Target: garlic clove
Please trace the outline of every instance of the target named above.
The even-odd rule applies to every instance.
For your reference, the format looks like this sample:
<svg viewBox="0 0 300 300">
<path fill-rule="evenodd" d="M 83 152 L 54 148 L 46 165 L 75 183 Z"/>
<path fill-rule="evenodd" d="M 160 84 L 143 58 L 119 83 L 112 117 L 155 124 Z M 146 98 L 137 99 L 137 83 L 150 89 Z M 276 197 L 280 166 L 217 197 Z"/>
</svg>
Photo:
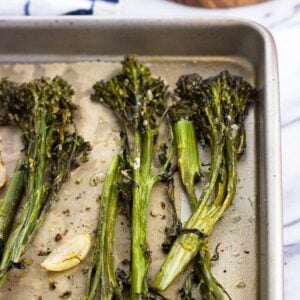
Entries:
<svg viewBox="0 0 300 300">
<path fill-rule="evenodd" d="M 44 268 L 49 271 L 62 271 L 67 270 L 79 264 L 87 255 L 91 247 L 91 238 L 90 234 L 81 234 L 83 235 L 78 235 L 71 239 L 66 241 L 65 243 L 58 247 L 54 249 L 41 265 Z"/>
</svg>

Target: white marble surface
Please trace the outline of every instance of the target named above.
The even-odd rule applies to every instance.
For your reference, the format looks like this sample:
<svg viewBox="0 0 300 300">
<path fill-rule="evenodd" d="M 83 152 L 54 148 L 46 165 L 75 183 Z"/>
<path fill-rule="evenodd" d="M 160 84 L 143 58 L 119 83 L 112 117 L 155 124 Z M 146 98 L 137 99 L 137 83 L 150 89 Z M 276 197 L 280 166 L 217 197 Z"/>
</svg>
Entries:
<svg viewBox="0 0 300 300">
<path fill-rule="evenodd" d="M 257 22 L 267 27 L 274 36 L 277 46 L 279 58 L 279 68 L 281 95 L 282 137 L 283 175 L 284 226 L 284 234 L 285 274 L 285 299 L 290 300 L 300 300 L 300 0 L 277 0 L 266 3 L 248 7 L 228 10 L 212 10 L 191 8 L 164 0 L 122 0 L 122 5 L 119 12 L 123 16 L 191 16 L 218 15 L 248 18 Z"/>
</svg>

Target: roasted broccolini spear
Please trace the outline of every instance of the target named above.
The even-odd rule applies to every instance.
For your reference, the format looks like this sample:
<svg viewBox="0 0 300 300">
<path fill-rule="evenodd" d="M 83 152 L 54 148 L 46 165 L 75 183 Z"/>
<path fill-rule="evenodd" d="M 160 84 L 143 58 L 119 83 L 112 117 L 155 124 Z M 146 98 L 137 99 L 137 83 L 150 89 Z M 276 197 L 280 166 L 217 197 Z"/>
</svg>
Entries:
<svg viewBox="0 0 300 300">
<path fill-rule="evenodd" d="M 240 77 L 232 76 L 227 72 L 223 72 L 217 76 L 204 80 L 195 74 L 182 76 L 177 83 L 177 93 L 180 98 L 191 101 L 198 104 L 200 113 L 198 121 L 199 127 L 207 143 L 211 149 L 211 160 L 210 171 L 208 182 L 203 189 L 196 207 L 191 216 L 185 224 L 182 232 L 175 242 L 155 279 L 154 286 L 159 290 L 165 290 L 171 283 L 186 267 L 201 249 L 206 246 L 206 239 L 213 229 L 215 224 L 220 218 L 232 202 L 236 191 L 237 173 L 237 158 L 241 151 L 239 150 L 245 146 L 245 137 L 244 122 L 247 112 L 248 105 L 253 98 L 254 91 L 250 84 L 245 81 Z M 213 199 L 210 199 L 214 190 L 216 191 Z"/>
<path fill-rule="evenodd" d="M 131 243 L 131 276 L 130 280 L 131 286 L 130 299 L 141 299 L 148 296 L 149 291 L 147 285 L 147 272 L 150 261 L 150 254 L 146 239 L 146 230 L 148 203 L 153 185 L 160 179 L 169 164 L 170 157 L 164 164 L 157 174 L 153 174 L 152 168 L 152 164 L 154 152 L 154 147 L 160 123 L 166 109 L 165 103 L 167 92 L 167 88 L 164 83 L 160 78 L 154 78 L 151 74 L 149 68 L 139 62 L 133 57 L 126 57 L 122 62 L 122 72 L 115 76 L 107 82 L 101 81 L 97 82 L 94 86 L 94 93 L 92 96 L 92 100 L 104 103 L 113 110 L 119 121 L 121 127 L 125 148 L 125 155 L 129 168 L 128 172 L 133 181 L 132 190 L 133 199 L 131 217 L 132 240 Z M 127 134 L 130 131 L 135 139 L 132 145 L 133 151 L 130 148 Z"/>
<path fill-rule="evenodd" d="M 177 158 L 181 179 L 189 200 L 193 212 L 197 205 L 198 202 L 195 191 L 196 179 L 200 177 L 200 167 L 199 160 L 198 141 L 203 144 L 203 137 L 199 127 L 201 125 L 199 122 L 201 115 L 198 104 L 190 99 L 175 98 L 176 102 L 170 108 L 169 113 L 175 134 L 175 138 L 177 151 Z M 205 247 L 204 243 L 197 256 L 192 273 L 188 277 L 181 291 L 181 299 L 192 299 L 192 294 L 196 291 L 201 294 L 204 299 L 223 299 L 223 291 L 219 284 L 211 273 L 211 268 L 209 248 L 206 239 L 202 242 L 207 244 Z M 181 233 L 182 228 L 181 227 L 177 229 L 177 235 Z"/>
<path fill-rule="evenodd" d="M 115 299 L 122 299 L 121 291 L 117 284 L 114 263 L 114 238 L 115 224 L 118 208 L 118 198 L 119 192 L 118 183 L 120 179 L 120 168 L 119 157 L 115 155 L 107 172 L 100 198 L 100 203 L 98 223 L 96 232 L 95 243 L 91 266 L 89 268 L 86 293 L 86 299 L 90 300 L 97 299 L 97 294 L 99 294 L 100 299 L 106 300 Z"/>
<path fill-rule="evenodd" d="M 0 115 L 19 126 L 23 134 L 26 170 L 25 203 L 16 225 L 9 237 L 4 250 L 0 265 L 0 285 L 3 284 L 10 268 L 16 266 L 21 266 L 20 260 L 21 256 L 45 218 L 52 202 L 56 197 L 61 185 L 68 177 L 71 170 L 79 165 L 79 156 L 82 155 L 82 160 L 86 160 L 90 145 L 78 136 L 73 122 L 73 118 L 76 107 L 71 100 L 74 93 L 71 87 L 60 76 L 53 79 L 43 78 L 32 81 L 26 84 L 19 85 L 5 81 L 5 88 L 11 90 L 0 104 Z"/>
</svg>

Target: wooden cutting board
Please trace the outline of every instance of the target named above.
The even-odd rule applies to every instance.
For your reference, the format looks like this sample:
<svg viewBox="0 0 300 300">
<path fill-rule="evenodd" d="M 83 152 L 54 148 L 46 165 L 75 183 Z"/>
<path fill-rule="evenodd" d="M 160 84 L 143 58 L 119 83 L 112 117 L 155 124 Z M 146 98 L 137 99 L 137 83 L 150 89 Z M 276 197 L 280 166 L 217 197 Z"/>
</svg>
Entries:
<svg viewBox="0 0 300 300">
<path fill-rule="evenodd" d="M 174 0 L 177 2 L 186 4 L 192 6 L 204 7 L 213 8 L 227 8 L 232 7 L 243 6 L 265 2 L 268 0 Z"/>
</svg>

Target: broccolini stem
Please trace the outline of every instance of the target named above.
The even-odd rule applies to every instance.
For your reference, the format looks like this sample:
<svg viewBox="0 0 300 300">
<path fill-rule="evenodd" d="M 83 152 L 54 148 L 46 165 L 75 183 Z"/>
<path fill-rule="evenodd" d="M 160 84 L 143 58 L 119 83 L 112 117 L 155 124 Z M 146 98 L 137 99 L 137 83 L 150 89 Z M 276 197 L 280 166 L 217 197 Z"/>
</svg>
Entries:
<svg viewBox="0 0 300 300">
<path fill-rule="evenodd" d="M 210 253 L 209 249 L 208 242 L 203 241 L 201 244 L 200 249 L 196 257 L 192 272 L 189 274 L 181 291 L 181 300 L 188 300 L 193 299 L 193 290 L 196 289 L 199 294 L 205 299 L 223 300 L 224 298 L 223 288 L 218 282 L 213 275 L 211 269 L 211 262 Z M 213 205 L 221 206 L 223 200 L 226 195 L 227 179 L 227 171 L 226 166 L 222 166 L 217 183 L 215 191 L 214 201 Z M 213 214 L 209 211 L 214 207 L 210 205 L 211 206 L 205 206 L 202 211 L 202 215 L 208 218 L 211 218 Z"/>
<path fill-rule="evenodd" d="M 176 142 L 177 148 L 178 164 L 181 176 L 181 179 L 187 193 L 190 204 L 193 211 L 197 205 L 198 201 L 195 192 L 195 179 L 200 176 L 200 168 L 196 135 L 195 129 L 192 121 L 181 119 L 175 123 L 174 128 Z"/>
<path fill-rule="evenodd" d="M 18 159 L 17 163 L 9 185 L 2 203 L 0 207 L 0 250 L 1 254 L 4 249 L 5 244 L 8 238 L 8 235 L 10 230 L 20 202 L 21 200 L 24 187 L 25 175 L 25 159 Z"/>
<path fill-rule="evenodd" d="M 166 289 L 175 279 L 179 274 L 181 274 L 196 255 L 200 248 L 202 240 L 195 234 L 191 233 L 187 233 L 179 236 L 174 243 L 154 281 L 154 286 L 156 290 L 162 291 Z"/>
<path fill-rule="evenodd" d="M 200 248 L 200 261 L 202 268 L 202 273 L 206 279 L 206 283 L 208 281 L 209 293 L 213 295 L 213 299 L 216 300 L 223 300 L 224 298 L 222 290 L 214 277 L 211 272 L 211 259 L 208 247 L 207 245 Z"/>
<path fill-rule="evenodd" d="M 225 149 L 226 157 L 226 163 L 228 175 L 228 179 L 226 193 L 227 193 L 224 201 L 220 206 L 213 202 L 212 204 L 204 206 L 199 205 L 198 207 L 185 224 L 184 228 L 191 228 L 196 229 L 204 234 L 209 235 L 211 232 L 215 224 L 230 205 L 234 197 L 236 191 L 237 173 L 237 155 L 234 146 L 235 140 L 230 140 L 226 139 Z M 187 233 L 178 237 L 170 251 L 154 281 L 154 286 L 159 290 L 165 290 L 174 280 L 187 266 L 196 255 L 203 243 L 203 238 L 196 234 L 192 233 Z"/>
<path fill-rule="evenodd" d="M 227 181 L 227 170 L 226 165 L 222 165 L 221 169 L 217 183 L 215 193 L 214 205 L 221 205 L 223 200 L 226 193 Z M 223 164 L 227 164 L 225 163 L 223 162 Z"/>
<path fill-rule="evenodd" d="M 77 132 L 75 125 L 74 126 L 75 131 L 73 135 L 71 144 L 70 145 L 70 149 L 66 150 L 66 149 L 59 150 L 68 153 L 66 161 L 59 159 L 55 162 L 56 164 L 56 176 L 53 181 L 50 187 L 47 188 L 52 191 L 48 193 L 47 200 L 42 210 L 38 219 L 35 224 L 35 226 L 29 237 L 28 242 L 29 244 L 44 222 L 47 216 L 52 205 L 53 201 L 57 199 L 57 193 L 63 184 L 68 175 L 70 171 L 73 168 L 74 158 L 83 150 L 79 147 L 84 147 L 88 152 L 89 144 L 83 141 Z M 86 144 L 83 146 L 84 143 Z"/>
<path fill-rule="evenodd" d="M 209 182 L 206 184 L 201 193 L 198 203 L 197 211 L 199 211 L 204 207 L 206 206 L 207 202 L 210 198 L 215 187 L 217 182 L 221 166 L 222 166 L 223 157 L 224 139 L 217 134 L 215 134 L 217 135 L 211 139 L 213 139 L 212 146 L 211 161 L 209 178 Z"/>
<path fill-rule="evenodd" d="M 246 148 L 246 132 L 244 124 L 241 124 L 239 137 L 239 142 L 237 148 L 236 146 L 236 151 L 238 155 L 242 155 Z"/>
<path fill-rule="evenodd" d="M 199 250 L 202 243 L 201 239 L 197 234 L 191 233 L 187 233 L 179 236 L 173 245 L 154 281 L 154 287 L 161 291 L 167 288 L 175 279 L 178 275 L 184 271 L 187 266 L 196 255 Z M 213 130 L 210 138 L 212 151 L 211 158 L 211 166 L 209 178 L 209 182 L 205 186 L 201 194 L 196 207 L 193 211 L 193 213 L 184 226 L 184 228 L 194 228 L 199 230 L 205 235 L 209 233 L 206 229 L 201 217 L 199 217 L 206 208 L 207 203 L 216 185 L 219 175 L 223 160 L 224 143 L 224 139 L 216 129 Z M 211 124 L 212 128 L 215 128 L 213 124 Z"/>
<path fill-rule="evenodd" d="M 237 178 L 237 154 L 235 151 L 234 141 L 227 141 L 225 146 L 226 150 L 225 152 L 226 154 L 226 159 L 228 171 L 228 177 L 227 192 L 225 200 L 223 202 L 221 207 L 219 207 L 213 211 L 213 213 L 211 217 L 211 221 L 207 225 L 210 231 L 212 230 L 215 223 L 222 215 L 225 211 L 231 204 L 234 198 L 236 192 Z"/>
<path fill-rule="evenodd" d="M 209 250 L 208 243 L 204 241 L 201 246 L 191 273 L 188 275 L 182 288 L 180 291 L 180 299 L 183 300 L 201 299 L 224 300 L 222 288 L 211 273 L 211 259 Z"/>
<path fill-rule="evenodd" d="M 86 299 L 91 300 L 96 299 L 98 289 L 100 289 L 99 295 L 102 300 L 109 300 L 113 299 L 116 293 L 117 285 L 114 266 L 114 239 L 115 223 L 118 207 L 118 193 L 117 182 L 119 178 L 119 157 L 115 155 L 107 172 L 100 199 L 100 203 L 99 214 L 94 251 L 91 265 L 89 269 L 86 288 L 87 294 Z"/>
<path fill-rule="evenodd" d="M 36 134 L 39 140 L 35 145 L 33 157 L 29 156 L 28 163 L 29 170 L 28 181 L 28 189 L 26 189 L 25 207 L 22 211 L 18 224 L 9 238 L 1 260 L 0 269 L 5 269 L 6 266 L 12 262 L 19 262 L 21 256 L 26 246 L 31 233 L 34 229 L 35 223 L 39 216 L 40 209 L 42 205 L 43 199 L 46 192 L 46 188 L 44 180 L 46 167 L 47 146 L 48 141 L 46 121 L 46 110 L 37 110 Z M 0 279 L 0 287 L 5 281 L 7 273 L 2 273 Z"/>
<path fill-rule="evenodd" d="M 115 222 L 118 210 L 118 191 L 116 185 L 112 190 L 110 202 L 108 206 L 108 216 L 106 228 L 105 245 L 105 252 L 106 256 L 104 262 L 104 268 L 105 266 L 104 274 L 103 287 L 100 299 L 107 300 L 113 300 L 115 295 L 121 296 L 121 292 L 115 291 L 118 289 L 115 271 L 114 262 L 114 242 Z"/>
<path fill-rule="evenodd" d="M 150 195 L 154 182 L 151 172 L 151 164 L 153 156 L 154 144 L 154 131 L 147 131 L 141 138 L 141 155 L 135 157 L 133 176 L 134 181 L 133 194 L 132 219 L 132 231 L 131 254 L 131 283 L 130 300 L 137 300 L 148 293 L 147 280 L 147 272 L 150 260 L 150 255 L 146 239 L 147 212 Z M 135 140 L 135 145 L 139 144 L 139 140 Z"/>
</svg>

